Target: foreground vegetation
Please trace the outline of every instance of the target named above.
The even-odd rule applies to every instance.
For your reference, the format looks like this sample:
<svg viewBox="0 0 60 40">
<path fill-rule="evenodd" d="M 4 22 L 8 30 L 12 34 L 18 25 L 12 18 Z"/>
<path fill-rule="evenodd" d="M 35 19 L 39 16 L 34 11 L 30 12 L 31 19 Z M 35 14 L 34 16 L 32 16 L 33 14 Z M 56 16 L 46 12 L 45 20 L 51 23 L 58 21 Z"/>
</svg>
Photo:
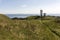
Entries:
<svg viewBox="0 0 60 40">
<path fill-rule="evenodd" d="M 4 15 L 1 15 L 0 13 L 0 40 L 60 40 L 60 20 L 56 19 L 58 20 L 54 19 L 56 18 L 50 17 L 49 20 L 44 19 L 46 20 L 38 20 L 40 19 L 36 20 L 12 20 Z M 51 18 L 52 18 L 52 19 L 51 20 Z"/>
</svg>

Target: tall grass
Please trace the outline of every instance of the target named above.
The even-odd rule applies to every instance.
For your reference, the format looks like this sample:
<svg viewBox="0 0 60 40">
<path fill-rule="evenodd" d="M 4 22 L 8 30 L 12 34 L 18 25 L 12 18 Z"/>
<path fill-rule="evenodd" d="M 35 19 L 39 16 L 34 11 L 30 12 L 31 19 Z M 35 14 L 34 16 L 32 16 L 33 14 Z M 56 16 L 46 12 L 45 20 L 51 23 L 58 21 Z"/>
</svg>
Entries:
<svg viewBox="0 0 60 40">
<path fill-rule="evenodd" d="M 58 35 L 60 35 L 60 31 L 59 30 L 60 30 L 60 26 L 59 23 L 56 22 L 55 20 L 42 20 L 42 21 L 41 20 L 11 20 L 11 19 L 5 17 L 5 18 L 2 19 L 2 18 L 0 18 L 1 21 L 0 21 L 0 40 L 60 40 L 60 37 Z M 4 19 L 4 20 L 3 19 Z M 3 20 L 3 21 L 2 20 Z M 7 21 L 6 21 L 7 20 Z M 56 35 L 57 34 L 57 35 Z"/>
</svg>

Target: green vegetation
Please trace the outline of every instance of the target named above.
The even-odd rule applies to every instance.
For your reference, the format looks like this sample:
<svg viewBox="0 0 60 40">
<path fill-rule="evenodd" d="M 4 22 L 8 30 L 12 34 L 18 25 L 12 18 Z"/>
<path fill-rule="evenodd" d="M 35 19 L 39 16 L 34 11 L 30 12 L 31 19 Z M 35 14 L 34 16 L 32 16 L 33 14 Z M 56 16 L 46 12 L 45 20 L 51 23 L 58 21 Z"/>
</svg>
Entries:
<svg viewBox="0 0 60 40">
<path fill-rule="evenodd" d="M 8 17 L 5 16 L 5 15 L 0 14 L 0 40 L 60 40 L 60 20 L 58 20 L 56 18 L 52 17 L 49 18 L 50 20 L 47 20 L 45 19 L 45 20 L 13 20 Z M 53 18 L 51 19 L 51 18 Z M 48 18 L 48 17 L 47 18 Z M 55 20 L 56 19 L 56 20 Z"/>
<path fill-rule="evenodd" d="M 25 19 L 29 20 L 38 19 L 40 19 L 40 16 L 30 16 Z"/>
</svg>

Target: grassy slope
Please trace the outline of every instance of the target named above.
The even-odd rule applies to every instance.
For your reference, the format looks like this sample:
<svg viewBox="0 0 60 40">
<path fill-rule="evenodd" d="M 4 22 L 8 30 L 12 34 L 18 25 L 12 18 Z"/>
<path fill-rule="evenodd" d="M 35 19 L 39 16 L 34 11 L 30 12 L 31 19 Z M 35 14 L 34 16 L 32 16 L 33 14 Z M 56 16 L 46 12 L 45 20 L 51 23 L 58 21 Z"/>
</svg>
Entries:
<svg viewBox="0 0 60 40">
<path fill-rule="evenodd" d="M 12 20 L 7 17 L 3 15 L 4 16 L 0 15 L 0 40 L 60 40 L 60 33 L 59 28 L 60 30 L 60 25 L 55 22 L 54 22 L 50 20 L 51 21 L 47 20 L 42 20 L 44 21 L 36 20 Z"/>
</svg>

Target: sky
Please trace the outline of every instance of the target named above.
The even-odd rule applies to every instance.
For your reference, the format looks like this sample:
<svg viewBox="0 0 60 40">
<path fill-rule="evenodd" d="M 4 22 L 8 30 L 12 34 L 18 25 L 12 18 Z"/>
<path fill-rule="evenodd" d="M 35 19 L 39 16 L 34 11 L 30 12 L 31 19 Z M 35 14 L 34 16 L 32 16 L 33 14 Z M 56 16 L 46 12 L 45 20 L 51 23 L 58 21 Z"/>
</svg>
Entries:
<svg viewBox="0 0 60 40">
<path fill-rule="evenodd" d="M 60 12 L 60 0 L 0 0 L 0 14 L 39 14 L 40 10 L 42 9 L 44 13 L 51 14 L 57 14 L 55 13 L 59 14 Z"/>
</svg>

